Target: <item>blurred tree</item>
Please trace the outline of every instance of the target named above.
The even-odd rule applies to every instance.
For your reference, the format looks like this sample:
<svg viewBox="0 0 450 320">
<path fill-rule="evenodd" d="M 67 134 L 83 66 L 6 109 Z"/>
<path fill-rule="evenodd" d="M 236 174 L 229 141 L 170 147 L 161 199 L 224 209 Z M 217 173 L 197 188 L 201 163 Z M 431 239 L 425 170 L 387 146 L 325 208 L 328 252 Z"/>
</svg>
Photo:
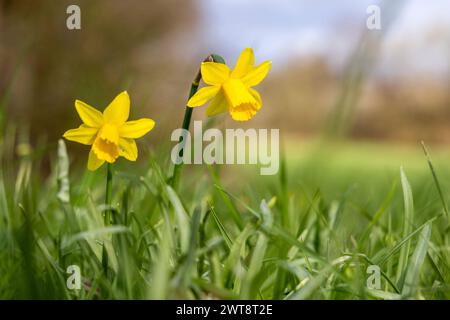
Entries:
<svg viewBox="0 0 450 320">
<path fill-rule="evenodd" d="M 186 60 L 196 52 L 188 47 L 195 31 L 196 10 L 191 1 L 183 1 L 183 6 L 176 0 L 128 1 L 116 0 L 102 1 L 80 0 L 75 1 L 67 0 L 59 1 L 45 0 L 41 1 L 25 0 L 18 1 L 0 0 L 0 99 L 9 91 L 10 98 L 6 104 L 8 119 L 19 119 L 32 125 L 30 129 L 35 135 L 47 134 L 49 139 L 56 141 L 63 131 L 79 122 L 73 115 L 73 103 L 76 98 L 86 101 L 102 109 L 120 90 L 129 89 L 132 97 L 132 103 L 140 108 L 160 108 L 162 103 L 175 106 L 174 90 L 187 90 L 185 85 L 179 89 L 173 79 L 182 78 L 183 60 L 179 57 L 181 49 Z M 81 30 L 70 30 L 66 27 L 67 7 L 73 3 L 81 8 Z M 181 95 L 180 102 L 186 97 Z M 188 74 L 186 83 L 190 82 Z"/>
</svg>

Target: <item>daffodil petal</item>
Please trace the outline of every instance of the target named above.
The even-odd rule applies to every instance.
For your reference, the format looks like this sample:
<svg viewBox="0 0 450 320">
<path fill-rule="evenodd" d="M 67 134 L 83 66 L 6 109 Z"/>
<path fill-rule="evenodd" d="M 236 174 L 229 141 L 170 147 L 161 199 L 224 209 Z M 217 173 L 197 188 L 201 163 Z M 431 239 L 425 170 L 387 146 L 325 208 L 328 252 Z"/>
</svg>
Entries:
<svg viewBox="0 0 450 320">
<path fill-rule="evenodd" d="M 190 98 L 186 105 L 189 107 L 196 107 L 200 106 L 204 104 L 209 100 L 213 98 L 219 91 L 220 90 L 220 86 L 208 86 L 203 88 L 202 88 L 196 92 L 196 94 Z"/>
<path fill-rule="evenodd" d="M 124 91 L 115 97 L 115 98 L 103 112 L 104 121 L 113 125 L 120 126 L 124 124 L 127 120 L 129 116 L 130 106 L 130 99 L 128 93 Z"/>
<path fill-rule="evenodd" d="M 228 107 L 227 102 L 224 95 L 222 93 L 218 93 L 208 106 L 206 109 L 206 112 L 207 116 L 211 117 L 221 113 L 226 112 Z"/>
<path fill-rule="evenodd" d="M 119 141 L 119 149 L 120 155 L 131 161 L 136 161 L 138 155 L 138 151 L 136 143 L 134 139 L 121 138 Z"/>
<path fill-rule="evenodd" d="M 262 100 L 260 94 L 255 89 L 249 88 L 249 91 L 253 97 L 254 97 L 258 104 L 258 111 L 262 106 Z"/>
<path fill-rule="evenodd" d="M 230 75 L 230 70 L 228 66 L 224 64 L 220 63 L 210 62 L 203 62 L 201 65 L 201 73 L 203 81 L 207 84 L 212 85 L 220 85 L 228 79 Z"/>
<path fill-rule="evenodd" d="M 91 149 L 89 153 L 88 162 L 87 166 L 88 170 L 93 171 L 94 171 L 100 167 L 105 161 L 98 158 L 93 150 Z"/>
<path fill-rule="evenodd" d="M 247 74 L 248 72 L 252 70 L 254 63 L 254 54 L 252 49 L 251 48 L 247 48 L 243 50 L 238 59 L 235 67 L 231 74 L 231 77 L 236 78 L 241 78 Z"/>
<path fill-rule="evenodd" d="M 97 127 L 97 128 L 101 126 L 103 122 L 103 117 L 102 113 L 89 105 L 79 100 L 75 100 L 75 107 L 81 119 L 84 123 L 85 124 L 90 127 Z"/>
<path fill-rule="evenodd" d="M 99 129 L 97 128 L 89 127 L 85 125 L 81 125 L 80 127 L 75 129 L 71 129 L 65 132 L 63 136 L 65 139 L 83 144 L 87 145 L 91 145 L 94 141 L 97 133 Z"/>
<path fill-rule="evenodd" d="M 258 85 L 267 75 L 271 67 L 271 61 L 266 61 L 254 68 L 248 73 L 243 77 L 241 79 L 245 85 L 249 86 L 250 87 Z"/>
<path fill-rule="evenodd" d="M 141 119 L 127 122 L 119 128 L 119 136 L 125 138 L 131 138 L 135 139 L 139 138 L 143 136 L 151 130 L 152 130 L 155 124 L 154 120 L 147 118 L 143 118 Z"/>
</svg>

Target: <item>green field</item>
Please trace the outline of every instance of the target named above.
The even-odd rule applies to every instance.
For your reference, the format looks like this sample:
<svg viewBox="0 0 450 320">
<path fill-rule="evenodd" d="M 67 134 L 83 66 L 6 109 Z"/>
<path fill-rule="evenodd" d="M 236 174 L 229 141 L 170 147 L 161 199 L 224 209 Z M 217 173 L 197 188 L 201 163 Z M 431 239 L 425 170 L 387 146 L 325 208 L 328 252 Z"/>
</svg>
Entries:
<svg viewBox="0 0 450 320">
<path fill-rule="evenodd" d="M 403 146 L 362 143 L 300 143 L 293 139 L 284 145 L 283 162 L 278 176 L 260 176 L 256 167 L 184 166 L 178 193 L 167 185 L 169 150 L 158 150 L 140 157 L 138 166 L 121 160 L 114 168 L 112 212 L 114 224 L 105 228 L 103 224 L 105 185 L 106 167 L 92 173 L 72 161 L 64 148 L 36 148 L 31 152 L 26 144 L 19 145 L 17 157 L 13 157 L 15 142 L 5 138 L 2 142 L 2 175 L 0 179 L 0 299 L 34 298 L 45 299 L 373 299 L 450 299 L 450 272 L 449 217 L 446 211 L 450 177 L 450 150 L 430 146 L 435 173 L 434 177 L 420 145 Z M 69 290 L 66 285 L 69 265 L 79 265 L 82 278 L 80 290 Z M 380 266 L 381 286 L 377 288 L 367 286 L 369 264 Z M 107 248 L 108 266 L 102 263 L 102 247 Z M 50 164 L 42 163 L 45 152 L 53 154 Z M 42 174 L 42 166 L 50 166 L 50 176 Z"/>
</svg>

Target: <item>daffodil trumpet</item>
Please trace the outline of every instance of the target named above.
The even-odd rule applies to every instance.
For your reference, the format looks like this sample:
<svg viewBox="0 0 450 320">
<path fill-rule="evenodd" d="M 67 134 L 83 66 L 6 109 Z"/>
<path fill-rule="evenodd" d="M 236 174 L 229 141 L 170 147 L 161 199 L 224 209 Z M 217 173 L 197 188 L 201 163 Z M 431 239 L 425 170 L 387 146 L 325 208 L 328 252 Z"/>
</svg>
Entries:
<svg viewBox="0 0 450 320">
<path fill-rule="evenodd" d="M 155 123 L 152 119 L 146 118 L 132 121 L 128 121 L 130 110 L 130 98 L 127 92 L 124 91 L 117 95 L 114 99 L 105 109 L 103 113 L 97 110 L 86 103 L 79 100 L 75 100 L 75 107 L 83 123 L 82 125 L 77 128 L 66 131 L 63 136 L 68 140 L 91 146 L 87 164 L 87 168 L 92 171 L 96 170 L 106 162 L 107 166 L 106 189 L 104 219 L 104 226 L 110 225 L 111 220 L 112 183 L 113 177 L 112 164 L 121 156 L 131 161 L 136 161 L 138 154 L 137 146 L 135 139 L 140 138 L 153 129 Z M 108 266 L 108 258 L 105 247 L 103 244 L 102 260 L 102 264 L 105 274 L 107 274 Z"/>
<path fill-rule="evenodd" d="M 178 188 L 179 180 L 180 172 L 181 174 L 182 163 L 174 165 L 173 169 L 172 174 L 169 180 L 169 184 L 176 189 Z M 192 98 L 196 93 L 200 84 L 202 77 L 201 69 L 199 69 L 194 79 L 191 84 L 188 100 Z M 189 130 L 191 120 L 192 116 L 193 108 L 186 106 L 182 125 L 182 129 Z M 215 54 L 211 54 L 202 62 L 211 62 L 223 64 L 225 65 L 225 60 L 219 55 Z M 184 147 L 186 138 L 181 135 L 179 139 L 180 145 L 178 156 L 183 159 Z"/>
</svg>

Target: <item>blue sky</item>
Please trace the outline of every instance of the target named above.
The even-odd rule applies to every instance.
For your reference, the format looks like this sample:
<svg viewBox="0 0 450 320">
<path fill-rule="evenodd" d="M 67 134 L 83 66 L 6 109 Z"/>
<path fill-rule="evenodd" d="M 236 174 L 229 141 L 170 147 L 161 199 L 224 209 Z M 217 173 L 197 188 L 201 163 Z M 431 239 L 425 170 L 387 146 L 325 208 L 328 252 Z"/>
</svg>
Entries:
<svg viewBox="0 0 450 320">
<path fill-rule="evenodd" d="M 379 4 L 381 1 L 353 0 L 197 0 L 200 7 L 203 34 L 206 48 L 235 59 L 242 48 L 250 46 L 257 52 L 258 60 L 269 59 L 288 62 L 290 57 L 297 57 L 319 55 L 326 57 L 332 65 L 339 67 L 346 61 L 361 33 L 366 30 L 367 8 L 369 4 Z M 392 70 L 393 66 L 400 72 L 404 70 L 411 71 L 411 67 L 420 72 L 450 72 L 449 58 L 450 54 L 450 1 L 446 0 L 425 1 L 421 0 L 405 0 L 403 8 L 385 38 L 378 68 Z M 389 13 L 381 11 L 382 27 Z"/>
</svg>

